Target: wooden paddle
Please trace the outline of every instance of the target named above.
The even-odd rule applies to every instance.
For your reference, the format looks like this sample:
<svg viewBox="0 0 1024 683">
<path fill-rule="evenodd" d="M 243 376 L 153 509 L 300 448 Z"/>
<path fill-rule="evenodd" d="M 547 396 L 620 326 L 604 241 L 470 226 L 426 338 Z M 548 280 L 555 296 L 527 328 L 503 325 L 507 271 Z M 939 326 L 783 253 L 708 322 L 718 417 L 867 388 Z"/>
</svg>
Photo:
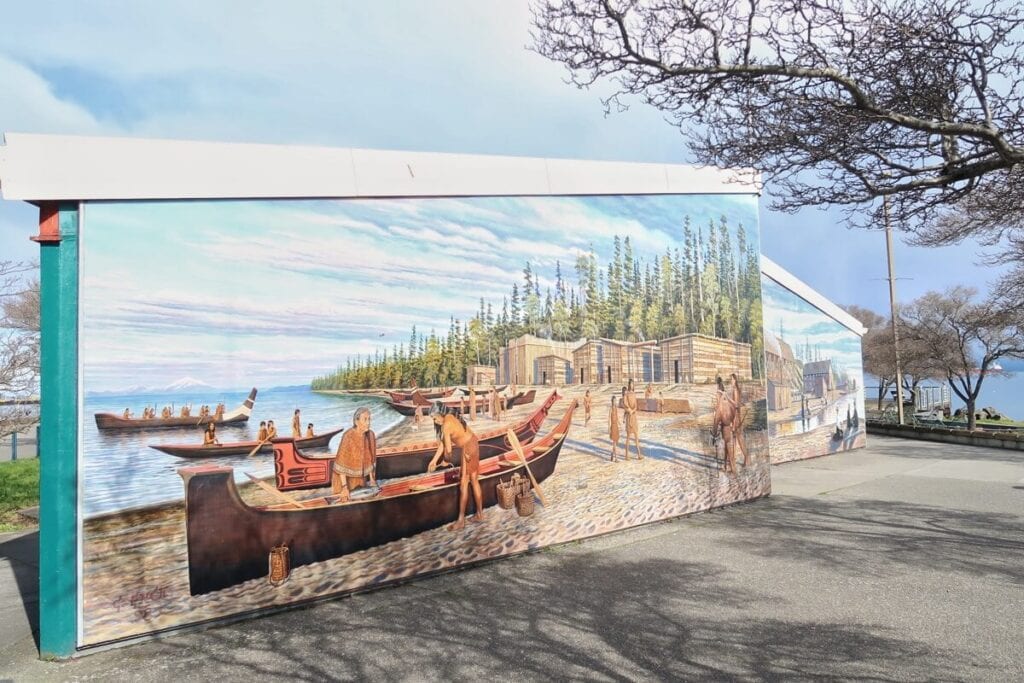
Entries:
<svg viewBox="0 0 1024 683">
<path fill-rule="evenodd" d="M 253 482 L 261 488 L 276 496 L 283 501 L 295 506 L 300 509 L 306 509 L 306 507 L 303 503 L 280 491 L 247 472 L 243 473 Z"/>
<path fill-rule="evenodd" d="M 263 439 L 257 443 L 256 447 L 246 456 L 248 457 L 252 457 L 260 450 L 262 446 L 269 442 L 269 439 Z"/>
<path fill-rule="evenodd" d="M 528 474 L 534 489 L 537 493 L 543 505 L 548 508 L 548 502 L 540 486 L 531 471 L 519 440 L 514 431 L 510 429 L 507 434 L 508 440 L 516 454 L 519 456 Z"/>
</svg>

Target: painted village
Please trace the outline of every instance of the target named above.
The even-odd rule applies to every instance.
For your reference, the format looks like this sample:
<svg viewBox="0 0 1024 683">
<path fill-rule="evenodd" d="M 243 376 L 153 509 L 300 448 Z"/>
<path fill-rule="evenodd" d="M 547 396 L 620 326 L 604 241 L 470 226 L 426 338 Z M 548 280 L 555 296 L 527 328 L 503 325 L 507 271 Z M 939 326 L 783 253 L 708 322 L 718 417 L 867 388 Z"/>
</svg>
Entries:
<svg viewBox="0 0 1024 683">
<path fill-rule="evenodd" d="M 481 300 L 478 314 L 466 323 L 452 318 L 446 335 L 412 328 L 407 342 L 355 359 L 310 383 L 315 394 L 364 404 L 337 417 L 344 431 L 326 444 L 303 445 L 302 423 L 276 437 L 230 441 L 232 432 L 198 439 L 203 430 L 216 433 L 217 412 L 200 416 L 188 454 L 151 446 L 176 458 L 185 500 L 87 518 L 83 554 L 86 641 L 98 643 L 265 607 L 294 604 L 556 544 L 767 495 L 770 490 L 767 417 L 760 321 L 760 275 L 755 244 L 722 223 L 709 226 L 710 240 L 686 223 L 682 249 L 649 259 L 634 255 L 629 239 L 615 237 L 611 264 L 601 265 L 593 252 L 579 256 L 572 285 L 558 262 L 546 288 L 529 262 L 496 313 L 495 302 Z M 273 458 L 274 475 L 236 483 L 234 471 L 254 458 Z M 239 411 L 263 419 L 253 393 Z M 232 459 L 201 460 L 226 448 L 244 451 Z M 371 422 L 384 416 L 391 426 L 377 433 Z M 134 602 L 120 586 L 139 586 Z M 126 563 L 125 547 L 140 548 Z"/>
<path fill-rule="evenodd" d="M 772 461 L 778 463 L 862 447 L 867 439 L 864 418 L 863 389 L 858 382 L 861 373 L 859 368 L 851 371 L 831 357 L 822 357 L 822 351 L 807 344 L 790 346 L 782 331 L 777 335 L 765 330 L 765 343 L 768 417 L 772 438 Z"/>
</svg>

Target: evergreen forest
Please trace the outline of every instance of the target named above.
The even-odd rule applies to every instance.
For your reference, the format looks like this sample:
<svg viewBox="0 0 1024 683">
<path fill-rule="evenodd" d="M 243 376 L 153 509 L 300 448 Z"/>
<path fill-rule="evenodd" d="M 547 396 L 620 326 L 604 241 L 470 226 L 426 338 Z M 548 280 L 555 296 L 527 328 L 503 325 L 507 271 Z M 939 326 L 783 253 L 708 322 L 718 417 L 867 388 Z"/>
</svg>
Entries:
<svg viewBox="0 0 1024 683">
<path fill-rule="evenodd" d="M 468 322 L 451 318 L 446 332 L 424 331 L 413 326 L 408 342 L 381 349 L 371 356 L 353 357 L 332 373 L 312 380 L 312 389 L 355 389 L 464 384 L 467 365 L 478 364 L 496 366 L 500 350 L 510 340 L 526 334 L 563 341 L 602 337 L 628 341 L 657 340 L 688 333 L 697 333 L 751 343 L 754 378 L 763 376 L 763 346 L 761 324 L 760 273 L 757 244 L 748 241 L 742 224 L 737 226 L 734 241 L 725 219 L 695 227 L 685 218 L 681 246 L 652 258 L 638 257 L 629 237 L 614 236 L 610 261 L 603 265 L 592 250 L 579 254 L 570 274 L 560 261 L 545 281 L 554 283 L 542 289 L 540 275 L 527 261 L 520 282 L 515 282 L 500 304 L 480 298 L 478 311 Z"/>
</svg>

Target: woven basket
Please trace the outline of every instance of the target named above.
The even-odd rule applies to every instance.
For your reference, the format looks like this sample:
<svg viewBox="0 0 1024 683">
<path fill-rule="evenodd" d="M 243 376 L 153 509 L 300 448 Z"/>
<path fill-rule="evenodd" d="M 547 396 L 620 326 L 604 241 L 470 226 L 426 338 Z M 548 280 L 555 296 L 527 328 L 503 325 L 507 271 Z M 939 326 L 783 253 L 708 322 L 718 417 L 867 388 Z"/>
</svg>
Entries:
<svg viewBox="0 0 1024 683">
<path fill-rule="evenodd" d="M 515 499 L 515 506 L 519 515 L 523 517 L 533 515 L 535 508 L 535 500 L 533 494 L 529 492 L 517 495 Z"/>
<path fill-rule="evenodd" d="M 290 555 L 290 549 L 285 545 L 271 547 L 268 559 L 268 580 L 271 585 L 276 587 L 281 585 L 287 581 L 290 575 L 291 566 Z"/>
<path fill-rule="evenodd" d="M 497 502 L 500 508 L 505 509 L 510 509 L 514 506 L 517 493 L 516 483 L 512 480 L 505 482 L 499 482 L 496 488 Z"/>
</svg>

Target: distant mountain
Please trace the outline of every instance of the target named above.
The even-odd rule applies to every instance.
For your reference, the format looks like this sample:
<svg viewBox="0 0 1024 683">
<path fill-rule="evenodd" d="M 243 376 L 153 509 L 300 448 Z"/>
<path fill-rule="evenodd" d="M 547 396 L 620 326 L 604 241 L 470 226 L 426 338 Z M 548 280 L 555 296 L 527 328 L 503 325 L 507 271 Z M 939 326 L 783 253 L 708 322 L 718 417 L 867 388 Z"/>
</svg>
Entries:
<svg viewBox="0 0 1024 683">
<path fill-rule="evenodd" d="M 121 389 L 97 391 L 90 391 L 86 393 L 91 396 L 119 396 L 149 394 L 165 394 L 172 393 L 217 391 L 216 387 L 191 377 L 185 377 L 162 387 L 149 387 L 142 385 L 137 385 Z"/>
<path fill-rule="evenodd" d="M 170 393 L 190 390 L 206 390 L 215 389 L 215 387 L 196 379 L 189 377 L 184 377 L 157 391 L 170 392 Z"/>
</svg>

